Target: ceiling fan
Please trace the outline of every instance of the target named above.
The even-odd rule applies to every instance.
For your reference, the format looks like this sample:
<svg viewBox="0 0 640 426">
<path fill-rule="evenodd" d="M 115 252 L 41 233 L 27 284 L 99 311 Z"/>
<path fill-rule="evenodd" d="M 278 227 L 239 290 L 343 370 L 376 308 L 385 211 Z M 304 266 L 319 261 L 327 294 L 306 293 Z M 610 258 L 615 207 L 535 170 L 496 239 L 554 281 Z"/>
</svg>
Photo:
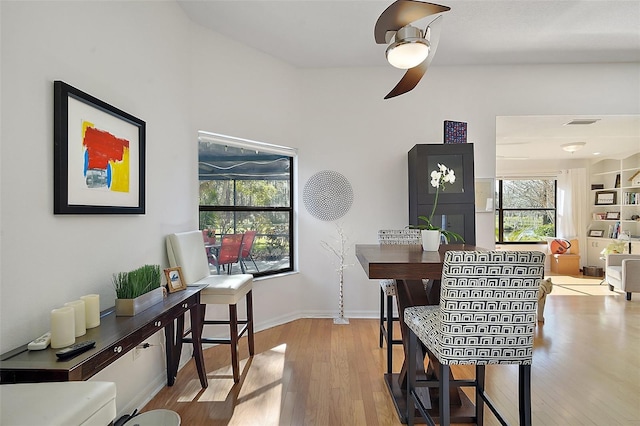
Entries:
<svg viewBox="0 0 640 426">
<path fill-rule="evenodd" d="M 425 73 L 435 54 L 439 38 L 441 20 L 442 14 L 433 20 L 424 31 L 410 24 L 417 20 L 424 18 L 428 16 L 449 11 L 450 7 L 414 0 L 397 0 L 388 7 L 380 16 L 375 24 L 374 33 L 376 44 L 389 44 L 386 53 L 387 59 L 392 66 L 408 70 L 395 87 L 383 99 L 388 99 L 405 93 L 413 89 Z"/>
</svg>

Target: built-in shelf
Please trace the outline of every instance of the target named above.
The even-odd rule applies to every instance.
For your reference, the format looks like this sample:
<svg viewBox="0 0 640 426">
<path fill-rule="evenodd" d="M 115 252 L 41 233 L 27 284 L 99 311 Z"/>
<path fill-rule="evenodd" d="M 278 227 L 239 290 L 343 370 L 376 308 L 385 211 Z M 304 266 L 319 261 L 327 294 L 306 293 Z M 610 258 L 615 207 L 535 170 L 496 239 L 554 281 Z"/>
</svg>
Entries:
<svg viewBox="0 0 640 426">
<path fill-rule="evenodd" d="M 622 159 L 604 159 L 593 164 L 590 168 L 590 188 L 599 185 L 600 189 L 591 189 L 590 193 L 591 199 L 591 218 L 589 222 L 587 233 L 592 230 L 600 230 L 604 232 L 604 237 L 588 237 L 587 256 L 589 266 L 604 266 L 604 261 L 601 252 L 609 243 L 616 240 L 619 234 L 630 236 L 640 235 L 640 221 L 631 218 L 635 216 L 640 216 L 640 186 L 633 185 L 631 180 L 640 170 L 640 152 Z M 597 204 L 598 194 L 608 194 L 614 196 L 613 204 Z M 631 238 L 628 250 L 640 252 L 640 240 Z M 615 213 L 620 216 L 616 219 L 609 219 L 597 218 L 609 213 Z"/>
</svg>

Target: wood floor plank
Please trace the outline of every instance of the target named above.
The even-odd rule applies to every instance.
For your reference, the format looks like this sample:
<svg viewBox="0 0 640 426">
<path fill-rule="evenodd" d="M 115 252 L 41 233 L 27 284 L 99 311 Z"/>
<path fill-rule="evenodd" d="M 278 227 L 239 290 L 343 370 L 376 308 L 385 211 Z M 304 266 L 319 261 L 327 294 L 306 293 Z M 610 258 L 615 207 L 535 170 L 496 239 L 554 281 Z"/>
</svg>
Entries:
<svg viewBox="0 0 640 426">
<path fill-rule="evenodd" d="M 209 388 L 202 391 L 192 360 L 179 372 L 175 385 L 161 390 L 141 411 L 164 408 L 179 412 L 183 425 L 278 425 L 289 426 L 312 425 L 324 426 L 349 425 L 396 426 L 400 424 L 382 377 L 386 364 L 386 348 L 378 348 L 377 319 L 351 319 L 349 325 L 335 325 L 331 319 L 302 319 L 256 333 L 256 355 L 248 359 L 245 337 L 240 341 L 242 377 L 239 384 L 234 385 L 231 376 L 229 346 L 223 345 L 204 350 Z M 546 322 L 536 328 L 532 374 L 532 423 L 537 426 L 611 426 L 640 426 L 640 300 L 627 301 L 620 293 L 603 296 L 552 294 L 548 296 L 545 311 Z M 517 424 L 517 366 L 488 366 L 487 371 L 487 392 L 512 424 Z M 473 367 L 454 366 L 454 377 L 473 377 Z M 402 363 L 402 348 L 394 347 L 394 369 L 398 371 Z M 485 410 L 485 425 L 492 426 L 500 424 Z"/>
</svg>

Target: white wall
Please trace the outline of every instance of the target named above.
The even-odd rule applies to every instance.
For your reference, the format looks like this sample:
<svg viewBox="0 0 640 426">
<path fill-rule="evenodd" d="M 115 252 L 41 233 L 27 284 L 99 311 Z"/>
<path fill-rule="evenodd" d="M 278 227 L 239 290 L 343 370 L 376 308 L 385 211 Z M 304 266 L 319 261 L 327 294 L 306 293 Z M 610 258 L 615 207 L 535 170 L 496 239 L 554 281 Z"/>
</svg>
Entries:
<svg viewBox="0 0 640 426">
<path fill-rule="evenodd" d="M 301 115 L 299 106 L 302 102 L 299 73 L 293 68 L 264 54 L 250 49 L 193 23 L 191 30 L 191 79 L 193 83 L 190 106 L 192 127 L 190 142 L 194 151 L 192 156 L 191 177 L 193 183 L 190 203 L 197 218 L 198 189 L 197 184 L 197 130 L 203 130 L 278 145 L 299 148 L 305 144 L 305 138 L 301 136 Z M 263 280 L 253 286 L 254 314 L 258 329 L 286 322 L 304 315 L 298 300 L 304 289 L 300 275 L 295 274 L 276 279 Z M 212 318 L 224 316 L 228 310 L 223 306 L 207 308 L 207 315 Z M 240 308 L 244 313 L 244 304 Z M 287 299 L 283 304 L 283 296 Z"/>
<path fill-rule="evenodd" d="M 2 352 L 26 343 L 49 329 L 49 311 L 87 293 L 100 293 L 102 309 L 114 305 L 115 295 L 110 279 L 114 272 L 130 270 L 146 263 L 166 263 L 163 234 L 193 226 L 195 219 L 192 197 L 184 195 L 193 183 L 189 178 L 194 168 L 191 129 L 189 125 L 190 85 L 189 22 L 178 5 L 171 2 L 2 2 L 1 7 L 2 56 L 1 187 L 2 215 L 1 219 L 0 348 Z M 60 79 L 146 121 L 146 214 L 142 216 L 109 216 L 53 215 L 53 81 Z M 118 382 L 118 410 L 124 410 L 161 376 L 165 363 L 158 347 L 152 347 L 132 366 L 132 357 L 125 356 L 99 377 Z"/>
<path fill-rule="evenodd" d="M 353 242 L 375 242 L 377 228 L 405 227 L 408 219 L 407 152 L 415 143 L 439 143 L 443 139 L 443 120 L 468 121 L 468 140 L 474 143 L 476 177 L 495 177 L 495 117 L 501 115 L 589 114 L 631 113 L 640 110 L 640 73 L 638 64 L 602 65 L 496 66 L 476 67 L 435 67 L 429 70 L 416 89 L 405 95 L 386 101 L 382 99 L 403 74 L 390 68 L 310 70 L 303 72 L 304 98 L 304 145 L 300 151 L 300 186 L 314 173 L 325 168 L 336 170 L 349 178 L 354 188 L 355 198 L 353 208 L 342 221 Z M 306 281 L 308 309 L 331 309 L 336 298 L 324 298 L 328 286 L 335 285 L 326 274 L 332 270 L 319 246 L 320 241 L 335 233 L 333 225 L 320 223 L 301 210 L 300 214 L 301 238 L 301 265 Z M 345 304 L 347 312 L 357 313 L 370 310 L 374 305 L 377 295 L 355 258 L 352 249 L 349 262 L 355 266 L 346 270 Z M 494 246 L 494 215 L 481 213 L 476 215 L 477 245 L 489 248 Z"/>
<path fill-rule="evenodd" d="M 377 284 L 368 280 L 354 257 L 353 243 L 375 243 L 377 229 L 407 225 L 407 151 L 416 143 L 440 143 L 443 119 L 469 122 L 469 140 L 475 143 L 475 177 L 495 177 L 495 119 L 496 115 L 547 114 L 640 114 L 640 68 L 638 64 L 499 67 L 433 67 L 414 91 L 391 101 L 382 99 L 402 75 L 391 68 L 298 70 L 189 22 L 173 2 L 4 2 L 0 2 L 1 36 L 1 129 L 0 352 L 5 352 L 47 331 L 49 310 L 92 291 L 101 294 L 103 309 L 114 303 L 110 274 L 153 262 L 166 265 L 163 238 L 167 233 L 197 227 L 196 131 L 203 130 L 299 148 L 297 192 L 299 197 L 309 176 L 326 168 L 344 174 L 352 183 L 355 197 L 352 209 L 341 221 L 351 243 L 345 279 L 345 307 L 347 316 L 375 316 L 378 302 Z M 143 216 L 56 216 L 52 215 L 53 130 L 52 81 L 58 78 L 147 121 L 147 213 Z M 301 207 L 297 209 L 299 274 L 256 282 L 254 302 L 258 329 L 302 316 L 334 316 L 337 310 L 337 277 L 332 257 L 319 245 L 322 240 L 332 243 L 337 236 L 335 224 L 317 221 Z M 130 412 L 162 385 L 164 371 L 161 351 L 155 346 L 143 353 L 142 364 L 126 356 L 96 377 L 118 383 L 118 413 Z M 493 247 L 493 216 L 480 213 L 477 217 L 477 245 Z"/>
</svg>

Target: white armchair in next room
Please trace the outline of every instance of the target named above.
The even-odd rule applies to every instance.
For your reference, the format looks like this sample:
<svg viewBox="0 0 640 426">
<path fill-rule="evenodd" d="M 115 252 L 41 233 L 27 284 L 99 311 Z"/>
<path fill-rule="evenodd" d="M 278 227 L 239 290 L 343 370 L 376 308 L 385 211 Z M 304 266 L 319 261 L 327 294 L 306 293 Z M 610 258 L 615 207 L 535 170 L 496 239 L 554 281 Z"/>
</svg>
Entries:
<svg viewBox="0 0 640 426">
<path fill-rule="evenodd" d="M 606 259 L 605 277 L 611 291 L 615 287 L 626 293 L 626 299 L 631 301 L 631 292 L 640 292 L 640 255 L 626 254 L 609 254 Z"/>
</svg>

